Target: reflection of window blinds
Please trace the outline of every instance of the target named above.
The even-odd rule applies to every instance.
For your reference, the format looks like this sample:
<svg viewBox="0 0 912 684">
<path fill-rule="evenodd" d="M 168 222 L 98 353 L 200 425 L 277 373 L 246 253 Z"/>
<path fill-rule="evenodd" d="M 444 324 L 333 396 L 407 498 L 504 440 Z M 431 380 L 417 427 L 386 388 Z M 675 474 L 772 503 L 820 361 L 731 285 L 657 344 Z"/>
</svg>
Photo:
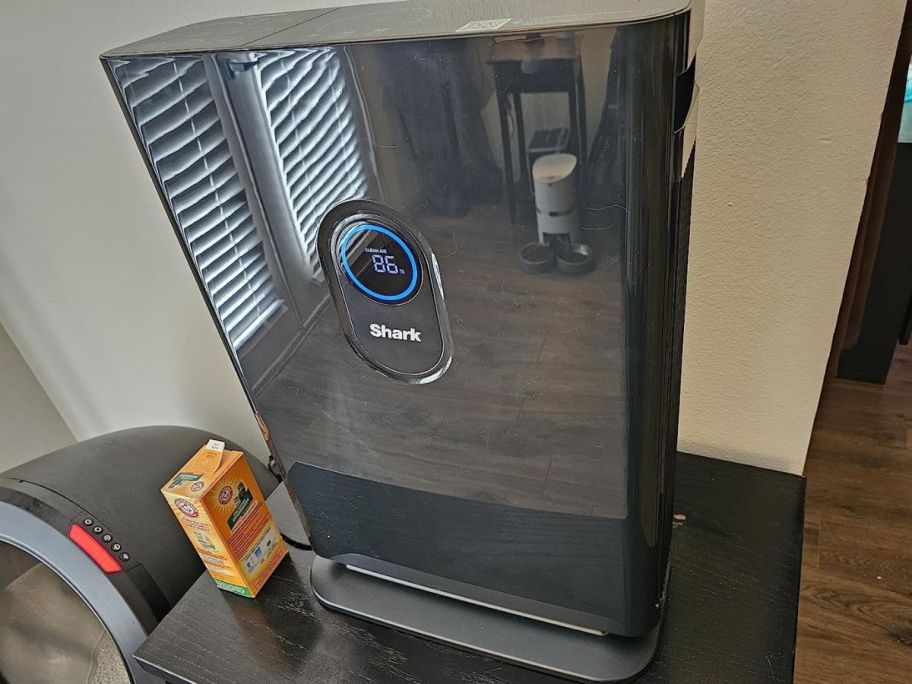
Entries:
<svg viewBox="0 0 912 684">
<path fill-rule="evenodd" d="M 116 67 L 118 82 L 122 85 L 124 97 L 162 183 L 165 193 L 230 342 L 236 350 L 254 334 L 281 304 L 269 271 L 263 247 L 239 175 L 233 163 L 201 60 L 196 57 L 133 59 Z"/>
<path fill-rule="evenodd" d="M 316 241 L 320 221 L 330 208 L 343 200 L 364 196 L 367 184 L 358 146 L 356 124 L 346 93 L 346 83 L 338 57 L 330 47 L 303 50 L 271 52 L 256 61 L 256 68 L 282 178 L 301 245 L 312 273 L 319 278 L 320 270 Z"/>
</svg>

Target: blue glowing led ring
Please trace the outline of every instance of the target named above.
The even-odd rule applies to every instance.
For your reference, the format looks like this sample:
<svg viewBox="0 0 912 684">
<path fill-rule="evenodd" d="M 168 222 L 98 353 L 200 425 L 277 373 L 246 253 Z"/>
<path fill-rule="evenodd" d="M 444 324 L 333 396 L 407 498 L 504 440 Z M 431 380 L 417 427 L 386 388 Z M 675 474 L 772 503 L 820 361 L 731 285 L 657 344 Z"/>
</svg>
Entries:
<svg viewBox="0 0 912 684">
<path fill-rule="evenodd" d="M 390 302 L 400 301 L 410 296 L 416 288 L 418 281 L 418 268 L 416 260 L 411 249 L 402 238 L 387 228 L 375 224 L 365 223 L 356 226 L 348 230 L 341 242 L 339 251 L 340 255 L 340 260 L 346 273 L 353 284 L 366 294 L 379 300 Z M 395 295 L 384 295 L 366 287 L 353 272 L 348 262 L 347 251 L 348 242 L 352 236 L 365 231 L 375 231 L 392 238 L 403 250 L 407 256 L 412 269 L 412 276 L 409 284 L 403 292 Z"/>
</svg>

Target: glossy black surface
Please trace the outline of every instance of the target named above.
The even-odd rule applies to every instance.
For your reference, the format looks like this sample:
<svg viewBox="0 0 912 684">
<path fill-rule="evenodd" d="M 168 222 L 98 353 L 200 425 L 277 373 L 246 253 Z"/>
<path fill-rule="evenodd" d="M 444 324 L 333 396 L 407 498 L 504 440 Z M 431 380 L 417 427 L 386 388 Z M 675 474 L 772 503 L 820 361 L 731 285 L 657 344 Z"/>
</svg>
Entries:
<svg viewBox="0 0 912 684">
<path fill-rule="evenodd" d="M 679 453 L 676 483 L 678 522 L 672 537 L 669 596 L 656 658 L 637 681 L 650 684 L 772 682 L 792 682 L 801 560 L 805 481 L 797 476 Z M 322 609 L 310 587 L 311 552 L 293 549 L 254 601 L 218 590 L 205 574 L 136 653 L 143 666 L 175 683 L 242 682 L 374 682 L 379 684 L 471 682 L 477 684 L 546 684 L 562 680 Z M 279 490 L 268 501 L 275 518 L 294 522 Z"/>
<path fill-rule="evenodd" d="M 319 555 L 383 562 L 398 577 L 416 570 L 456 583 L 470 599 L 501 591 L 548 620 L 572 611 L 576 628 L 639 635 L 658 622 L 664 584 L 677 409 L 687 236 L 692 130 L 683 126 L 692 107 L 694 27 L 685 3 L 571 3 L 539 7 L 505 3 L 503 25 L 465 28 L 463 5 L 408 3 L 309 15 L 285 30 L 228 45 L 214 23 L 200 30 L 200 42 L 164 36 L 106 56 L 107 67 L 252 401 L 268 431 L 271 447 L 292 481 Z M 521 268 L 519 251 L 538 236 L 526 147 L 537 130 L 569 128 L 569 150 L 578 157 L 575 188 L 582 242 L 595 254 L 592 272 L 530 274 Z M 379 203 L 413 239 L 420 281 L 412 298 L 397 307 L 365 296 L 337 258 L 339 205 L 364 200 Z M 397 293 L 402 284 L 372 276 L 374 293 Z M 142 46 L 172 45 L 172 55 L 140 54 Z M 523 562 L 531 552 L 550 557 L 545 569 Z M 391 518 L 381 516 L 390 491 L 398 492 Z M 373 335 L 372 324 L 402 332 L 396 336 Z M 650 22 L 610 24 L 635 19 L 637 7 Z M 358 482 L 357 494 L 338 483 Z"/>
</svg>

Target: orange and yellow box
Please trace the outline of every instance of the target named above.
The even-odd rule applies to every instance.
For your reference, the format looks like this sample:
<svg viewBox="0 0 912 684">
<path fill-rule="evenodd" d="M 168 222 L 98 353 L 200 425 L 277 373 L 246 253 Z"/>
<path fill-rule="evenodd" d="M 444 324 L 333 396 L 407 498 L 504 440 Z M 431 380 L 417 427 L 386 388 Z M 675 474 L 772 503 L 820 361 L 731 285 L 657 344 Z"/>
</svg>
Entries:
<svg viewBox="0 0 912 684">
<path fill-rule="evenodd" d="M 222 589 L 250 597 L 255 596 L 287 553 L 285 544 L 242 452 L 226 450 L 223 442 L 210 439 L 161 490 L 194 547 L 218 586 Z"/>
</svg>

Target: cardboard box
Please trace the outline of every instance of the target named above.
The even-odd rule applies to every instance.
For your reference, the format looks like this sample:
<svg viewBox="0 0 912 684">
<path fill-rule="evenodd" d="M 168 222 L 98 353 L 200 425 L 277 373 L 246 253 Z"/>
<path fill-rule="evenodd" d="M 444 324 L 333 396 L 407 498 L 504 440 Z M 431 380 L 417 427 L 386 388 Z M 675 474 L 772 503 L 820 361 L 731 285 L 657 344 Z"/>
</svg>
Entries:
<svg viewBox="0 0 912 684">
<path fill-rule="evenodd" d="M 225 450 L 224 442 L 209 440 L 161 490 L 183 528 L 217 585 L 222 589 L 250 597 L 255 596 L 288 551 L 242 452 Z"/>
</svg>

